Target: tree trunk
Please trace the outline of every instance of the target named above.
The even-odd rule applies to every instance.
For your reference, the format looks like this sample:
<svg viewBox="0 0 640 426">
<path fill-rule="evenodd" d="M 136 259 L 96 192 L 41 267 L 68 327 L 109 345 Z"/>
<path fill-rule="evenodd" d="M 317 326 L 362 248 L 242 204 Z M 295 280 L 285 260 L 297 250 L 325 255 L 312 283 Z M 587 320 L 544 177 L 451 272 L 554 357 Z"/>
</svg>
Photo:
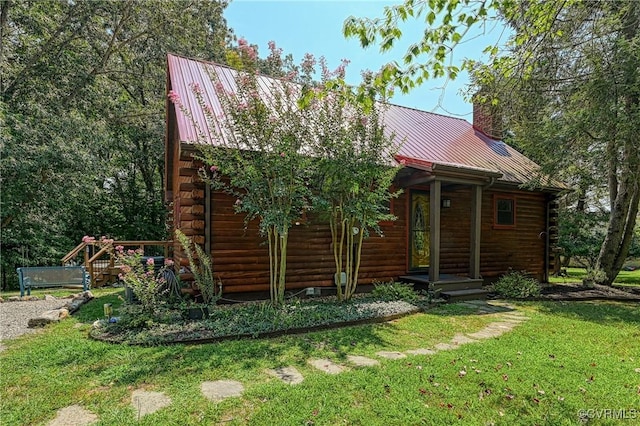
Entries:
<svg viewBox="0 0 640 426">
<path fill-rule="evenodd" d="M 600 251 L 596 266 L 597 269 L 601 269 L 606 275 L 606 281 L 601 284 L 611 285 L 619 272 L 628 254 L 635 226 L 640 198 L 640 182 L 637 169 L 639 163 L 638 158 L 638 152 L 631 147 L 624 152 L 623 164 L 628 165 L 623 170 L 623 175 L 619 182 L 615 200 L 611 207 L 610 217 L 605 238 Z"/>
</svg>

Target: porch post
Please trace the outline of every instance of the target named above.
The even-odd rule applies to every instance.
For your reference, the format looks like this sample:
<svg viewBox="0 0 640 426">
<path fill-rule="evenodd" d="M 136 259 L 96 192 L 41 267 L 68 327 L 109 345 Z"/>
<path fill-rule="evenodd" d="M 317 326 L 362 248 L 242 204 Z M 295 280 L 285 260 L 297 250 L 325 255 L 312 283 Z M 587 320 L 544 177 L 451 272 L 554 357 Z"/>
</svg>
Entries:
<svg viewBox="0 0 640 426">
<path fill-rule="evenodd" d="M 441 208 L 441 183 L 439 180 L 435 180 L 430 183 L 430 254 L 429 277 L 431 282 L 439 281 L 440 246 L 440 236 Z"/>
<path fill-rule="evenodd" d="M 470 278 L 476 279 L 480 279 L 480 259 L 481 237 L 481 222 L 482 190 L 482 186 L 473 184 L 471 192 L 471 227 L 470 250 Z"/>
</svg>

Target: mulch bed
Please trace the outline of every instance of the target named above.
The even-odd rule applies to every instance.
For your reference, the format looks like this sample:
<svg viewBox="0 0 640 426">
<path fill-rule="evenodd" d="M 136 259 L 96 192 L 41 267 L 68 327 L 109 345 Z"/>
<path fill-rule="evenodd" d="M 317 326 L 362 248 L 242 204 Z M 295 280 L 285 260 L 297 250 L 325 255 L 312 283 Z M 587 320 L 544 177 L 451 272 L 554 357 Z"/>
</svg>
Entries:
<svg viewBox="0 0 640 426">
<path fill-rule="evenodd" d="M 575 300 L 608 300 L 631 301 L 640 301 L 640 287 L 624 287 L 616 286 L 612 287 L 600 285 L 596 285 L 592 288 L 584 288 L 581 283 L 565 283 L 563 284 L 554 284 L 544 285 L 542 289 L 542 296 L 538 299 L 545 300 L 564 300 L 568 301 Z"/>
</svg>

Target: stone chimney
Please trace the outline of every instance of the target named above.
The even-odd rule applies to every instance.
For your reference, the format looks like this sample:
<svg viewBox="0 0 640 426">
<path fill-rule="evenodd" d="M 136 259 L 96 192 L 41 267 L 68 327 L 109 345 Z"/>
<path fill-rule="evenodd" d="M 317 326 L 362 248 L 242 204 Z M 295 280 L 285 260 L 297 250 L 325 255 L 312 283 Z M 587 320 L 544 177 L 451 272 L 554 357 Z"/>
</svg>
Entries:
<svg viewBox="0 0 640 426">
<path fill-rule="evenodd" d="M 481 92 L 477 92 L 473 97 L 473 128 L 494 139 L 498 140 L 502 140 L 503 136 L 503 119 L 501 109 L 499 105 L 492 105 L 491 100 L 491 96 L 488 96 Z"/>
</svg>

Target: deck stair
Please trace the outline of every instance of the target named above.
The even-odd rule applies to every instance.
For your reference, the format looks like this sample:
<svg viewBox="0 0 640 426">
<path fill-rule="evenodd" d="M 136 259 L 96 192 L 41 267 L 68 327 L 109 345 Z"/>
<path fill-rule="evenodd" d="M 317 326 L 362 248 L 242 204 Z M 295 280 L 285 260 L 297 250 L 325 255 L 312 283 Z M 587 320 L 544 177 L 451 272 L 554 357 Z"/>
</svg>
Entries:
<svg viewBox="0 0 640 426">
<path fill-rule="evenodd" d="M 438 281 L 432 281 L 428 274 L 412 274 L 398 277 L 401 282 L 412 283 L 416 289 L 426 289 L 430 288 L 440 291 L 439 295 L 450 303 L 468 300 L 485 300 L 489 291 L 482 289 L 483 279 L 472 279 L 467 277 L 452 275 L 440 275 Z"/>
<path fill-rule="evenodd" d="M 115 247 L 121 246 L 126 250 L 139 250 L 145 255 L 149 255 L 154 256 L 162 253 L 166 259 L 170 258 L 173 241 L 115 241 L 109 240 L 108 243 L 91 239 L 82 242 L 62 258 L 62 266 L 77 265 L 81 265 L 85 267 L 89 276 L 91 288 L 100 287 L 111 284 L 117 281 L 120 270 L 117 257 L 115 253 Z"/>
</svg>

